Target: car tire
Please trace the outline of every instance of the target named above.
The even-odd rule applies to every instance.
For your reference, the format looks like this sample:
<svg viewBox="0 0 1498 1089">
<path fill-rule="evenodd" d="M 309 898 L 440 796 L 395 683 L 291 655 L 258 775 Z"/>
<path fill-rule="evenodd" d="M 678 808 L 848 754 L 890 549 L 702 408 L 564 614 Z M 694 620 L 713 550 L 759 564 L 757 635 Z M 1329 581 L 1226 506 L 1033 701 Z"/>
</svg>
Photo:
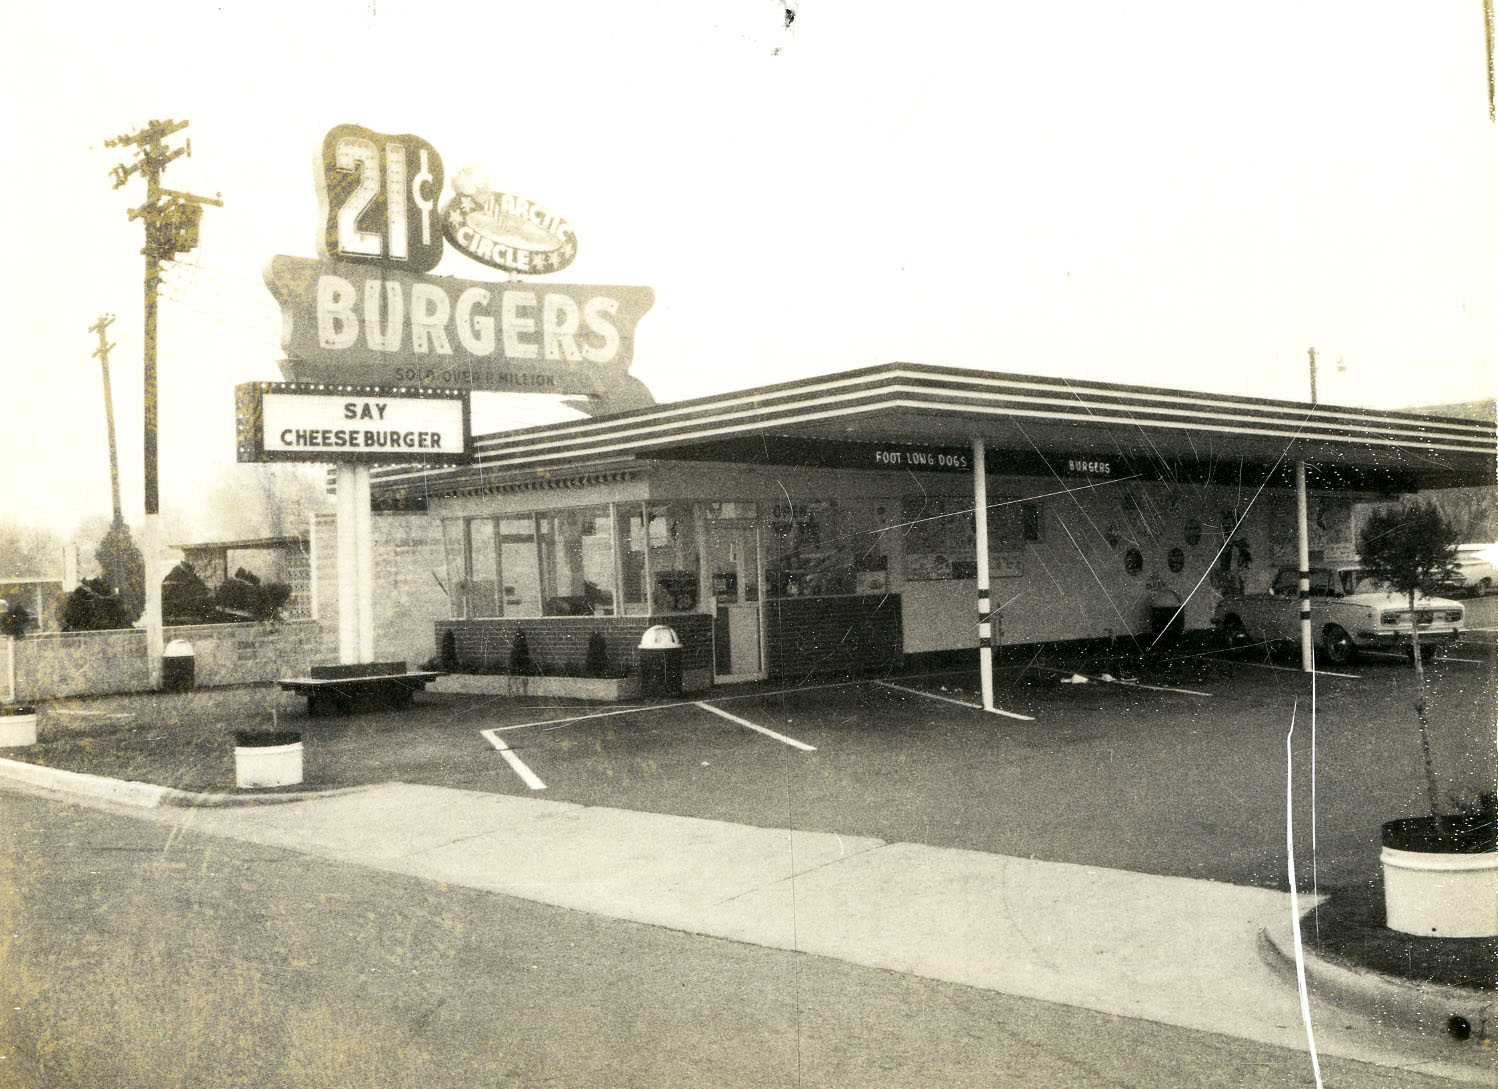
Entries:
<svg viewBox="0 0 1498 1089">
<path fill-rule="evenodd" d="M 1488 577 L 1484 577 L 1476 584 L 1475 591 L 1475 595 L 1480 597 L 1487 596 L 1493 592 L 1493 580 Z"/>
<path fill-rule="evenodd" d="M 1329 662 L 1336 665 L 1345 666 L 1355 663 L 1358 658 L 1358 648 L 1348 633 L 1338 625 L 1333 624 L 1326 627 L 1322 633 L 1320 648 L 1323 657 Z"/>
</svg>

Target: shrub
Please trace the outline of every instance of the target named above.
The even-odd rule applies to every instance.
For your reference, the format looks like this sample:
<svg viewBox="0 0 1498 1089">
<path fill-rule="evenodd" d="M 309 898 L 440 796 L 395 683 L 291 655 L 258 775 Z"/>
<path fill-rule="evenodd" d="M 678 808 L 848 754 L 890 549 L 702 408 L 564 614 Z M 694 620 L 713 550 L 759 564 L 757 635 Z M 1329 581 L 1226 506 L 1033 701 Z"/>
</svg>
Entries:
<svg viewBox="0 0 1498 1089">
<path fill-rule="evenodd" d="M 456 647 L 456 635 L 454 629 L 449 628 L 443 634 L 438 661 L 438 668 L 448 672 L 454 672 L 458 670 L 458 659 Z"/>
<path fill-rule="evenodd" d="M 67 596 L 62 618 L 64 631 L 91 631 L 130 628 L 134 620 L 113 589 L 103 578 L 84 579 L 77 588 Z"/>
<path fill-rule="evenodd" d="M 539 675 L 539 671 L 530 651 L 524 631 L 518 631 L 510 645 L 509 666 L 509 672 L 514 675 L 521 676 L 532 676 Z"/>
<path fill-rule="evenodd" d="M 600 632 L 594 631 L 589 636 L 583 674 L 589 677 L 609 677 L 609 667 L 606 641 Z"/>
</svg>

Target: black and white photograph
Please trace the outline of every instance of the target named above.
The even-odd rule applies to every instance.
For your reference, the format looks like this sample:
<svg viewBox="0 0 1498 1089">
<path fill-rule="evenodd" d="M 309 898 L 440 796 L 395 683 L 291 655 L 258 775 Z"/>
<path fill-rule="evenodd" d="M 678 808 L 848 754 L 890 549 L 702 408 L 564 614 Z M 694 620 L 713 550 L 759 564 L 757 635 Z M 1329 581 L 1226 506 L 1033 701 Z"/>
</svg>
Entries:
<svg viewBox="0 0 1498 1089">
<path fill-rule="evenodd" d="M 815 0 L 161 1 L 138 5 L 8 5 L 0 21 L 0 77 L 13 104 L 0 204 L 22 243 L 5 265 L 0 470 L 0 1089 L 1290 1089 L 1436 1089 L 1498 1082 L 1498 174 L 1493 0 L 1087 1 L 1071 4 Z"/>
</svg>

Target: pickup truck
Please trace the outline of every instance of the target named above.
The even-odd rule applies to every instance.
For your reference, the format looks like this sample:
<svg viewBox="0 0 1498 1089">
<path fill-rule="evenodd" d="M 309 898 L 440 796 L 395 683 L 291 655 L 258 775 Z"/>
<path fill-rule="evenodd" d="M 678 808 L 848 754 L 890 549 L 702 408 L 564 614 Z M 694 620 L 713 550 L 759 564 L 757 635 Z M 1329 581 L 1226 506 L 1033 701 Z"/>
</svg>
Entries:
<svg viewBox="0 0 1498 1089">
<path fill-rule="evenodd" d="M 1356 566 L 1333 568 L 1323 567 L 1310 569 L 1310 595 L 1312 635 L 1318 652 L 1329 662 L 1342 665 L 1352 664 L 1363 650 L 1410 652 L 1412 629 L 1408 598 L 1365 576 Z M 1226 599 L 1218 605 L 1213 620 L 1229 647 L 1258 644 L 1298 643 L 1300 637 L 1298 573 L 1294 567 L 1280 567 L 1269 592 Z M 1455 641 L 1461 632 L 1465 615 L 1463 605 L 1448 599 L 1416 595 L 1414 622 L 1418 629 L 1423 658 L 1433 655 L 1438 645 Z"/>
</svg>

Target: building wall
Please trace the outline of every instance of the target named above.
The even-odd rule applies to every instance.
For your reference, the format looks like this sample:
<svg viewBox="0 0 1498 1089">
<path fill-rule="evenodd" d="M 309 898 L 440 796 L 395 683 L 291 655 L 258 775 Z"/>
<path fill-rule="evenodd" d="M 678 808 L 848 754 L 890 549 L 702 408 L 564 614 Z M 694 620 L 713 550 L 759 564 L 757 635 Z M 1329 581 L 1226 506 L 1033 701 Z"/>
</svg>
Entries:
<svg viewBox="0 0 1498 1089">
<path fill-rule="evenodd" d="M 1039 504 L 1039 539 L 991 543 L 991 594 L 999 613 L 996 636 L 1001 645 L 1147 634 L 1153 625 L 1152 607 L 1182 604 L 1185 629 L 1208 629 L 1219 595 L 1232 589 L 1264 590 L 1280 565 L 1295 565 L 1295 498 L 1289 489 L 1207 485 L 1189 482 L 1097 481 L 1004 475 L 1002 459 L 990 458 L 989 502 L 1020 500 Z M 887 592 L 898 597 L 903 653 L 976 647 L 976 579 L 924 577 L 906 553 L 920 532 L 905 520 L 905 500 L 937 498 L 946 517 L 971 525 L 972 478 L 966 473 L 883 472 L 792 466 L 760 466 L 682 461 L 651 463 L 636 480 L 602 485 L 543 489 L 432 502 L 432 518 L 539 510 L 616 501 L 743 500 L 761 503 L 761 527 L 775 505 L 832 499 L 876 513 L 879 529 L 868 528 L 869 548 L 887 561 Z M 1311 559 L 1352 559 L 1355 496 L 1311 493 Z M 767 600 L 765 624 L 773 626 L 777 601 L 800 617 L 818 607 L 834 618 L 821 641 L 797 637 L 797 653 L 840 655 L 833 642 L 843 637 L 837 597 L 816 597 L 791 606 L 787 597 Z M 772 534 L 765 528 L 761 535 L 768 553 Z"/>
<path fill-rule="evenodd" d="M 990 503 L 1011 499 L 1039 499 L 1042 516 L 1039 539 L 989 549 L 1004 554 L 1005 563 L 994 565 L 991 578 L 992 601 L 1000 610 L 997 637 L 1001 643 L 1016 644 L 1148 633 L 1153 603 L 1183 602 L 1186 629 L 1207 629 L 1219 594 L 1235 581 L 1251 592 L 1267 588 L 1278 566 L 1295 564 L 1295 499 L 1290 489 L 1248 489 L 1183 482 L 1110 482 L 1088 487 L 1086 481 L 1004 476 L 1000 462 L 987 480 Z M 907 575 L 906 554 L 911 529 L 894 516 L 905 496 L 935 496 L 971 506 L 972 482 L 969 474 L 881 472 L 675 462 L 656 465 L 651 478 L 652 499 L 741 499 L 769 503 L 830 498 L 888 498 L 890 521 L 879 545 L 888 559 L 888 590 L 900 596 L 905 653 L 976 646 L 976 579 L 918 579 Z M 1312 558 L 1352 557 L 1352 496 L 1311 495 Z M 1139 571 L 1131 574 L 1124 565 L 1130 548 L 1139 551 Z M 1171 570 L 1172 551 L 1179 549 L 1180 571 Z"/>
<path fill-rule="evenodd" d="M 447 578 L 440 519 L 425 514 L 373 513 L 372 522 L 374 609 L 374 660 L 404 660 L 414 669 L 437 652 L 433 640 L 434 622 L 449 617 L 450 609 L 446 591 Z M 333 515 L 319 515 L 312 535 L 316 613 L 320 626 L 319 663 L 338 661 L 338 595 L 336 522 Z"/>
<path fill-rule="evenodd" d="M 149 690 L 146 631 L 136 628 L 94 632 L 44 633 L 15 641 L 17 699 L 40 700 L 72 696 L 101 695 Z M 165 628 L 165 641 L 186 640 L 193 649 L 195 686 L 207 687 L 266 682 L 304 672 L 313 661 L 318 638 L 317 625 L 309 620 L 272 623 L 215 624 Z"/>
</svg>

